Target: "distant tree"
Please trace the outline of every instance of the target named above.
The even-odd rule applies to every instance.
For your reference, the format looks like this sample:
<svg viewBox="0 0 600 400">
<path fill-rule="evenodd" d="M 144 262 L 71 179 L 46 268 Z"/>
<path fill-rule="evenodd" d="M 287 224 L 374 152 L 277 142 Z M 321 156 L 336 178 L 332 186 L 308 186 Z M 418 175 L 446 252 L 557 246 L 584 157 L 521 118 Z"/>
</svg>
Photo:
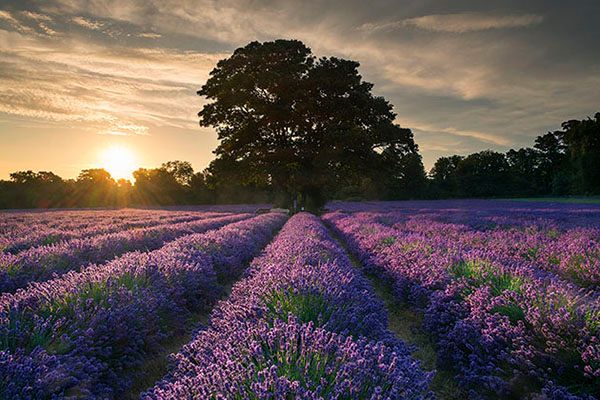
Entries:
<svg viewBox="0 0 600 400">
<path fill-rule="evenodd" d="M 66 192 L 65 182 L 57 175 L 51 172 L 44 171 L 34 172 L 29 170 L 27 171 L 18 171 L 10 174 L 12 185 L 7 185 L 7 190 L 12 191 L 11 197 L 11 201 L 17 204 L 19 208 L 46 207 L 59 206 Z"/>
<path fill-rule="evenodd" d="M 190 162 L 184 161 L 169 161 L 162 164 L 161 167 L 163 169 L 169 174 L 173 176 L 176 181 L 181 185 L 185 186 L 189 186 L 194 175 L 194 171 Z"/>
<path fill-rule="evenodd" d="M 408 199 L 421 197 L 425 189 L 427 183 L 427 179 L 421 157 L 415 149 L 404 154 L 390 154 L 386 152 L 383 154 L 384 160 L 389 162 L 384 163 L 385 180 L 387 194 L 386 198 L 395 200 L 400 199 Z"/>
<path fill-rule="evenodd" d="M 215 202 L 214 190 L 211 189 L 208 182 L 209 177 L 207 172 L 205 171 L 203 172 L 199 172 L 194 174 L 190 180 L 191 199 L 194 204 L 211 204 Z"/>
<path fill-rule="evenodd" d="M 573 192 L 580 194 L 600 194 L 600 112 L 595 114 L 594 119 L 589 118 L 581 121 L 575 120 L 566 121 L 562 125 L 563 130 L 562 137 L 566 145 L 572 173 Z"/>
<path fill-rule="evenodd" d="M 81 171 L 75 183 L 75 196 L 74 200 L 78 206 L 88 207 L 114 206 L 116 202 L 117 183 L 106 170 L 98 168 L 94 169 L 85 169 Z"/>
<path fill-rule="evenodd" d="M 540 192 L 545 194 L 558 191 L 553 189 L 553 184 L 559 175 L 563 175 L 563 178 L 569 175 L 568 168 L 567 146 L 564 139 L 564 133 L 560 131 L 555 131 L 539 136 L 535 140 L 534 148 L 538 153 L 538 163 Z M 570 188 L 566 187 L 558 190 L 559 194 L 567 194 L 561 192 L 569 192 Z M 565 185 L 570 187 L 570 184 Z"/>
<path fill-rule="evenodd" d="M 170 161 L 162 164 L 160 168 L 149 169 L 141 168 L 133 172 L 135 183 L 135 202 L 144 205 L 151 204 L 166 205 L 187 204 L 192 200 L 191 185 L 194 174 L 193 168 L 189 162 L 175 161 Z"/>
<path fill-rule="evenodd" d="M 456 174 L 459 187 L 459 194 L 464 197 L 480 197 L 501 196 L 507 194 L 507 184 L 510 178 L 509 171 L 509 165 L 504 154 L 489 150 L 485 150 L 468 156 L 459 162 L 457 167 Z"/>
<path fill-rule="evenodd" d="M 140 168 L 132 173 L 135 180 L 135 202 L 142 205 L 168 205 L 177 204 L 178 197 L 180 190 L 180 184 L 176 181 L 175 177 L 162 168 L 147 169 L 145 168 Z"/>
<path fill-rule="evenodd" d="M 517 150 L 511 149 L 506 153 L 506 157 L 509 167 L 511 181 L 510 182 L 510 193 L 514 195 L 532 195 L 544 193 L 544 184 L 542 181 L 542 172 L 540 168 L 540 153 L 536 149 L 530 148 L 522 148 Z"/>
<path fill-rule="evenodd" d="M 335 192 L 341 182 L 356 181 L 373 174 L 385 163 L 382 154 L 395 153 L 387 158 L 396 167 L 414 164 L 400 162 L 399 157 L 404 153 L 406 131 L 393 126 L 395 115 L 390 104 L 384 98 L 371 95 L 372 83 L 364 82 L 358 72 L 359 63 L 333 57 L 316 59 L 302 42 L 294 40 L 277 40 L 263 43 L 253 42 L 234 51 L 232 57 L 219 61 L 206 83 L 197 93 L 210 101 L 199 113 L 200 125 L 215 127 L 221 141 L 215 152 L 217 159 L 243 165 L 244 170 L 238 170 L 242 182 L 254 184 L 267 181 L 276 191 L 283 193 L 289 205 L 293 197 L 299 197 L 308 208 L 320 208 L 330 193 Z M 396 176 L 403 176 L 402 172 L 394 171 Z M 416 147 L 410 154 L 416 153 Z"/>
<path fill-rule="evenodd" d="M 122 178 L 117 181 L 116 196 L 116 206 L 121 207 L 126 207 L 132 203 L 133 187 L 132 183 L 128 180 Z"/>
<path fill-rule="evenodd" d="M 457 171 L 458 165 L 464 158 L 464 157 L 457 155 L 446 157 L 440 157 L 435 163 L 430 172 L 430 176 L 435 189 L 439 191 L 441 196 L 445 197 L 448 196 L 457 196 L 459 192 L 458 188 Z"/>
</svg>

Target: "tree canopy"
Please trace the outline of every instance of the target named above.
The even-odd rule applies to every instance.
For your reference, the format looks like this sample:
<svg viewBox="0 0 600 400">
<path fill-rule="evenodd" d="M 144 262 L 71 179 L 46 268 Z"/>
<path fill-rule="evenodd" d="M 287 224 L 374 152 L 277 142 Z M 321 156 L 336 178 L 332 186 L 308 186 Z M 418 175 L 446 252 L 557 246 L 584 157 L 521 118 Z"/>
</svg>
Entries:
<svg viewBox="0 0 600 400">
<path fill-rule="evenodd" d="M 364 81 L 358 71 L 359 63 L 334 57 L 316 58 L 308 47 L 298 40 L 278 40 L 271 42 L 254 42 L 236 50 L 229 58 L 219 61 L 206 83 L 197 93 L 210 100 L 199 113 L 200 125 L 216 128 L 220 144 L 215 151 L 216 157 L 210 168 L 217 176 L 221 170 L 236 174 L 240 182 L 247 184 L 268 184 L 289 203 L 298 196 L 308 208 L 316 208 L 324 204 L 326 198 L 340 188 L 373 176 L 382 170 L 386 171 L 386 183 L 405 183 L 413 177 L 416 169 L 418 180 L 424 182 L 424 172 L 420 156 L 411 131 L 394 124 L 396 116 L 390 103 L 383 98 L 372 94 L 373 84 Z"/>
</svg>

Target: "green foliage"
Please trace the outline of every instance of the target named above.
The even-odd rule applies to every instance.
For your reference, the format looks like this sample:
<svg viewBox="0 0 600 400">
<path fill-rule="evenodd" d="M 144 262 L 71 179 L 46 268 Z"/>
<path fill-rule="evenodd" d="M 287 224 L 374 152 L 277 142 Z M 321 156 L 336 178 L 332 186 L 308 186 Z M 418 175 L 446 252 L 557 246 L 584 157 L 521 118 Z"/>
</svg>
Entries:
<svg viewBox="0 0 600 400">
<path fill-rule="evenodd" d="M 501 272 L 497 270 L 489 263 L 483 260 L 476 261 L 465 261 L 454 264 L 450 269 L 452 276 L 456 278 L 464 278 L 472 289 L 485 285 L 489 285 L 491 289 L 491 293 L 495 296 L 499 296 L 505 291 L 511 291 L 519 294 L 522 286 L 525 281 L 524 278 L 512 276 L 511 274 L 505 272 Z"/>
<path fill-rule="evenodd" d="M 14 351 L 18 346 L 30 351 L 39 346 L 52 354 L 66 353 L 69 349 L 67 338 L 62 336 L 67 330 L 65 325 L 62 329 L 52 331 L 47 327 L 55 324 L 36 324 L 34 319 L 42 319 L 46 321 L 55 321 L 64 320 L 66 324 L 77 320 L 75 316 L 79 307 L 107 307 L 111 291 L 118 290 L 128 290 L 134 293 L 140 289 L 149 285 L 149 277 L 127 273 L 105 281 L 88 283 L 75 292 L 71 292 L 60 298 L 54 299 L 40 306 L 34 317 L 30 312 L 23 311 L 9 310 L 8 321 L 8 328 L 0 334 L 0 346 Z"/>
<path fill-rule="evenodd" d="M 324 351 L 306 351 L 302 336 L 299 335 L 296 340 L 282 344 L 277 341 L 270 342 L 261 337 L 256 337 L 261 349 L 260 356 L 249 358 L 247 369 L 255 371 L 253 376 L 241 383 L 244 395 L 240 394 L 235 399 L 258 399 L 258 396 L 253 393 L 252 386 L 259 380 L 258 371 L 269 369 L 273 365 L 276 369 L 277 375 L 296 382 L 301 386 L 313 391 L 319 388 L 319 395 L 324 398 L 332 398 L 337 376 L 345 360 L 332 353 Z M 360 391 L 350 398 L 347 394 L 338 394 L 335 398 L 342 400 L 365 399 L 372 399 L 373 386 L 365 382 Z M 389 383 L 378 383 L 384 391 L 389 389 Z M 272 392 L 277 393 L 276 388 L 272 386 Z"/>
<path fill-rule="evenodd" d="M 539 247 L 533 247 L 528 249 L 527 249 L 525 253 L 524 252 L 523 256 L 526 260 L 535 261 L 539 252 Z"/>
<path fill-rule="evenodd" d="M 525 314 L 523 309 L 515 302 L 509 302 L 505 304 L 497 306 L 492 309 L 492 312 L 495 312 L 504 315 L 508 317 L 512 324 L 516 324 L 518 320 L 525 321 Z"/>
<path fill-rule="evenodd" d="M 587 309 L 584 317 L 585 325 L 592 335 L 596 335 L 600 333 L 600 310 Z"/>
<path fill-rule="evenodd" d="M 315 384 L 319 384 L 321 388 L 321 394 L 325 397 L 332 392 L 335 382 L 335 378 L 341 366 L 341 360 L 330 360 L 331 354 L 313 351 L 309 352 L 303 351 L 303 344 L 300 336 L 294 345 L 281 345 L 277 342 L 271 344 L 261 338 L 257 337 L 261 347 L 261 356 L 251 359 L 252 368 L 258 371 L 269 368 L 273 364 L 277 369 L 277 375 L 287 378 L 291 381 L 296 381 L 303 387 L 316 389 Z M 256 372 L 255 376 L 242 384 L 246 389 L 245 396 L 239 395 L 238 399 L 259 399 L 253 394 L 252 386 L 259 378 Z M 277 388 L 272 388 L 274 394 Z"/>
<path fill-rule="evenodd" d="M 12 278 L 16 276 L 16 274 L 20 271 L 21 267 L 19 264 L 15 263 L 10 263 L 6 262 L 8 263 L 0 263 L 0 269 L 6 272 L 8 276 Z"/>
<path fill-rule="evenodd" d="M 317 326 L 322 326 L 327 323 L 334 311 L 331 307 L 331 305 L 321 293 L 315 291 L 307 292 L 297 292 L 292 289 L 282 289 L 269 293 L 263 300 L 268 311 L 269 319 L 272 320 L 278 319 L 287 322 L 290 313 L 299 321 L 303 323 L 313 322 Z"/>
<path fill-rule="evenodd" d="M 392 245 L 396 242 L 397 238 L 393 236 L 388 236 L 390 237 L 386 237 L 380 241 L 380 244 L 385 247 L 388 247 Z"/>
<path fill-rule="evenodd" d="M 515 294 L 520 294 L 525 280 L 524 278 L 513 276 L 509 273 L 497 271 L 491 264 L 482 260 L 472 261 L 461 262 L 453 265 L 450 270 L 453 277 L 458 278 L 462 278 L 466 280 L 468 287 L 462 294 L 464 297 L 477 288 L 486 285 L 490 287 L 492 296 L 504 296 L 503 300 L 503 304 L 495 306 L 491 311 L 507 316 L 513 325 L 521 320 L 525 320 L 525 312 L 517 302 L 510 297 Z"/>
</svg>

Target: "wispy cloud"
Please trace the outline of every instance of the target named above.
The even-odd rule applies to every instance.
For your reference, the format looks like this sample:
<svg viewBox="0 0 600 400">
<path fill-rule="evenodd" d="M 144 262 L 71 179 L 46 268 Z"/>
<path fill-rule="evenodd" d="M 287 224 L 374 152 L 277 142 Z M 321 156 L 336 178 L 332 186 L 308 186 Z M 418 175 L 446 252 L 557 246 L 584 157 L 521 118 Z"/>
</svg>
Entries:
<svg viewBox="0 0 600 400">
<path fill-rule="evenodd" d="M 456 13 L 458 14 L 430 15 L 402 20 L 403 25 L 433 31 L 459 33 L 478 31 L 492 29 L 517 28 L 530 26 L 540 24 L 543 20 L 543 16 L 534 14 L 510 15 L 492 15 L 477 13 Z"/>
<path fill-rule="evenodd" d="M 6 23 L 14 29 L 20 32 L 33 34 L 36 32 L 31 28 L 23 24 L 11 13 L 7 11 L 0 10 L 0 21 L 4 21 Z"/>
<path fill-rule="evenodd" d="M 440 32 L 461 33 L 495 29 L 518 28 L 536 25 L 543 21 L 543 16 L 534 14 L 528 14 L 498 15 L 478 13 L 456 13 L 454 14 L 441 14 L 429 15 L 388 22 L 372 22 L 361 25 L 358 29 L 364 31 L 389 31 L 405 27 L 412 27 L 432 31 Z"/>
<path fill-rule="evenodd" d="M 453 136 L 472 138 L 483 143 L 501 146 L 506 146 L 510 145 L 510 141 L 505 136 L 471 129 L 466 129 L 444 126 L 438 126 L 417 121 L 408 121 L 408 126 L 412 127 L 413 129 L 422 131 L 447 134 Z M 406 120 L 402 121 L 402 124 L 407 124 Z"/>
<path fill-rule="evenodd" d="M 27 117 L 66 122 L 85 122 L 98 133 L 117 135 L 148 135 L 150 126 L 157 126 L 193 129 L 197 126 L 196 114 L 203 101 L 194 93 L 206 79 L 210 70 L 222 55 L 203 54 L 189 51 L 175 51 L 167 49 L 107 46 L 83 42 L 77 39 L 48 42 L 34 36 L 0 30 L 0 103 L 0 112 Z"/>
<path fill-rule="evenodd" d="M 104 130 L 97 132 L 100 134 L 119 136 L 138 135 L 148 135 L 149 128 L 146 126 L 129 123 L 118 123 Z"/>
<path fill-rule="evenodd" d="M 142 38 L 157 39 L 162 37 L 162 35 L 161 34 L 150 32 L 143 32 L 139 34 L 136 36 Z"/>
<path fill-rule="evenodd" d="M 74 23 L 78 25 L 87 29 L 93 30 L 97 30 L 101 29 L 104 25 L 104 23 L 100 21 L 94 20 L 80 16 L 75 16 L 70 20 Z"/>
<path fill-rule="evenodd" d="M 2 10 L 0 10 L 0 19 L 8 22 L 13 25 L 19 25 L 19 23 L 16 18 L 14 18 L 10 12 Z"/>
<path fill-rule="evenodd" d="M 37 21 L 52 21 L 51 17 L 47 15 L 34 12 L 30 11 L 22 11 L 24 12 L 19 13 L 27 18 Z"/>
<path fill-rule="evenodd" d="M 41 36 L 56 36 L 58 33 L 53 26 L 54 22 L 50 16 L 48 15 L 27 11 L 15 12 L 11 12 L 3 10 L 0 10 L 0 21 L 4 21 L 15 30 L 22 33 L 27 34 Z"/>
</svg>

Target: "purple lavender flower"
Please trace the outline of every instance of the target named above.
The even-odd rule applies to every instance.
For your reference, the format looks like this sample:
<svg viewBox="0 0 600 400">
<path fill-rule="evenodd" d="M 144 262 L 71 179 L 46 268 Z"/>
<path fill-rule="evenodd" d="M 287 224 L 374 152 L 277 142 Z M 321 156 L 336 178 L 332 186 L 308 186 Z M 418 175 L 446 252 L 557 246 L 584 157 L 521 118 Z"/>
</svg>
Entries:
<svg viewBox="0 0 600 400">
<path fill-rule="evenodd" d="M 166 399 L 245 398 L 260 399 L 293 398 L 319 399 L 330 398 L 377 399 L 429 398 L 428 387 L 431 375 L 423 372 L 406 347 L 387 330 L 387 316 L 382 303 L 374 295 L 367 281 L 351 263 L 343 250 L 332 238 L 317 218 L 309 214 L 298 214 L 291 218 L 277 237 L 252 264 L 248 277 L 234 286 L 231 296 L 214 310 L 209 328 L 201 332 L 174 357 L 174 367 L 168 376 L 141 397 L 147 399 Z"/>
<path fill-rule="evenodd" d="M 582 207 L 540 209 L 499 202 L 473 202 L 402 203 L 390 203 L 372 211 L 354 205 L 351 213 L 334 212 L 323 217 L 344 239 L 356 256 L 371 270 L 394 283 L 397 295 L 412 304 L 424 314 L 424 326 L 435 339 L 441 364 L 453 368 L 459 381 L 479 395 L 521 396 L 539 390 L 549 381 L 572 388 L 582 395 L 599 393 L 600 361 L 599 331 L 600 327 L 600 300 L 596 277 L 598 270 L 597 248 L 600 242 L 600 220 L 598 210 L 587 210 Z"/>
<path fill-rule="evenodd" d="M 158 351 L 164 338 L 180 332 L 189 313 L 211 306 L 217 299 L 221 291 L 214 266 L 216 260 L 223 261 L 216 253 L 222 248 L 235 249 L 218 267 L 237 272 L 267 243 L 286 218 L 279 214 L 267 214 L 228 225 L 218 230 L 202 234 L 192 234 L 169 243 L 157 250 L 146 253 L 135 252 L 129 253 L 106 264 L 89 267 L 80 272 L 70 272 L 50 281 L 34 284 L 13 294 L 4 294 L 0 299 L 0 341 L 3 351 L 0 360 L 0 397 L 20 396 L 31 391 L 32 398 L 68 397 L 69 393 L 82 393 L 84 397 L 114 398 L 130 385 L 129 377 L 121 372 L 139 364 L 147 354 Z"/>
</svg>

